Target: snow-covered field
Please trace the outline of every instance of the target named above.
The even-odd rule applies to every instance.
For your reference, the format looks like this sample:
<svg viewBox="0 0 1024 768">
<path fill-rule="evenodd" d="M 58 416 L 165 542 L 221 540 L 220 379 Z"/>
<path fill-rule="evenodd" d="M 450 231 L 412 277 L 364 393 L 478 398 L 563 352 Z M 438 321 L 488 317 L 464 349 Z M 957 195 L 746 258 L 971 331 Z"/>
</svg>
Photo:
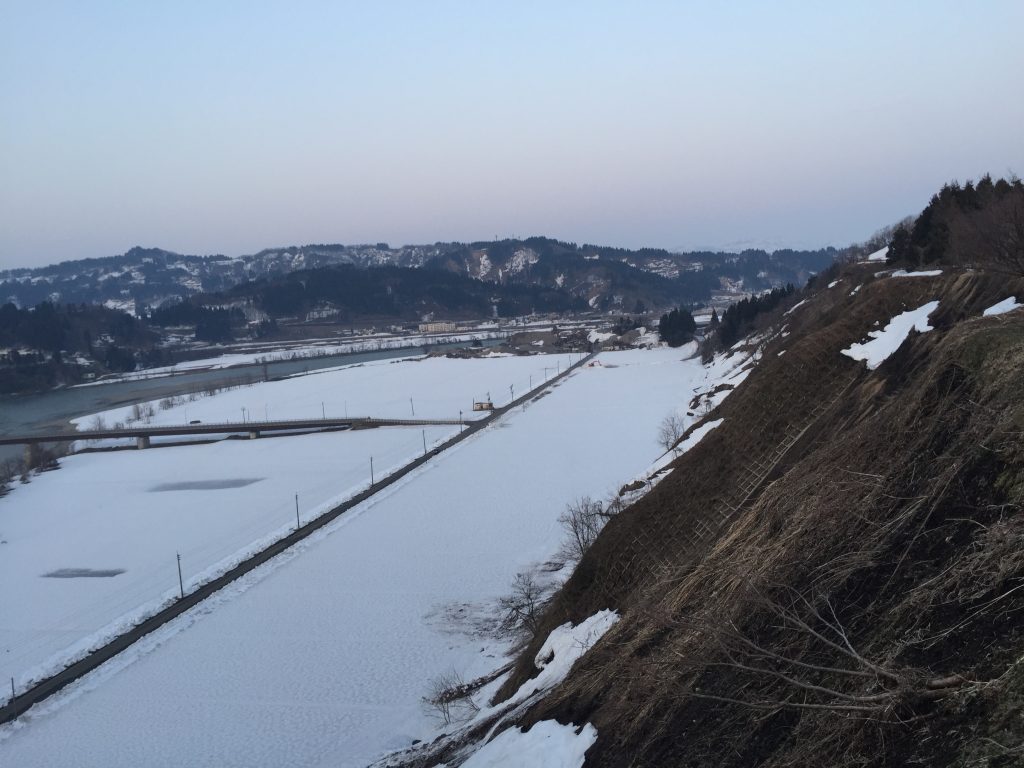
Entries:
<svg viewBox="0 0 1024 768">
<path fill-rule="evenodd" d="M 0 594 L 0 674 L 5 681 L 14 676 L 18 688 L 63 666 L 65 661 L 156 611 L 178 594 L 176 553 L 181 553 L 184 585 L 206 580 L 295 528 L 295 494 L 298 498 L 300 517 L 304 522 L 367 487 L 372 455 L 377 478 L 422 453 L 424 434 L 429 447 L 457 431 L 457 427 L 430 427 L 426 429 L 391 428 L 328 433 L 99 454 L 81 454 L 64 458 L 61 470 L 40 475 L 0 500 L 0 582 L 6 587 Z M 123 571 L 112 575 L 67 577 L 68 568 L 92 572 Z"/>
<path fill-rule="evenodd" d="M 461 410 L 464 419 L 483 417 L 486 413 L 472 411 L 473 400 L 484 400 L 489 394 L 497 407 L 537 386 L 579 358 L 579 354 L 523 356 L 497 355 L 474 359 L 434 357 L 378 362 L 324 369 L 282 380 L 259 383 L 192 400 L 178 398 L 172 407 L 164 408 L 159 400 L 149 403 L 154 414 L 144 422 L 155 425 L 182 424 L 194 420 L 214 422 L 251 420 L 318 419 L 325 415 L 329 417 L 434 418 L 457 419 Z M 95 426 L 96 415 L 107 428 L 118 422 L 130 423 L 134 407 L 120 407 L 75 420 L 79 430 Z"/>
<path fill-rule="evenodd" d="M 454 669 L 467 680 L 500 667 L 502 646 L 480 630 L 517 572 L 546 561 L 557 550 L 561 533 L 557 520 L 566 503 L 582 495 L 605 497 L 657 460 L 662 451 L 656 442 L 659 421 L 707 384 L 708 371 L 677 349 L 601 354 L 602 365 L 583 368 L 537 400 L 442 455 L 150 637 L 0 731 L 0 763 L 23 766 L 69 764 L 106 767 L 148 765 L 285 765 L 362 766 L 384 752 L 436 734 L 437 724 L 421 703 L 431 678 Z M 206 448 L 296 445 L 298 440 L 347 440 L 355 434 L 216 444 Z M 128 574 L 106 579 L 38 579 L 75 585 L 83 604 L 94 599 L 89 593 Z M 118 513 L 143 531 L 148 511 L 128 501 Z M 161 496 L 209 497 L 212 491 L 158 493 L 136 490 L 147 500 Z M 139 458 L 198 448 L 171 448 L 120 454 Z M 173 541 L 163 534 L 169 561 L 163 576 L 174 579 Z M 66 468 L 33 481 L 40 488 L 70 470 Z M 329 485 L 332 479 L 322 465 L 308 475 Z M 226 499 L 259 487 L 260 483 L 221 492 Z M 117 525 L 103 527 L 101 537 L 121 535 Z M 31 489 L 22 487 L 0 505 Z M 61 567 L 81 567 L 82 562 L 62 562 Z M 106 560 L 101 567 L 123 567 Z"/>
<path fill-rule="evenodd" d="M 0 540 L 5 541 L 0 567 L 0 580 L 10 588 L 0 598 L 0 677 L 14 679 L 19 690 L 172 600 L 177 588 L 176 553 L 182 554 L 183 577 L 193 583 L 213 577 L 294 526 L 294 495 L 305 520 L 362 490 L 368 482 L 372 455 L 377 477 L 421 454 L 425 438 L 429 448 L 455 432 L 454 426 L 422 429 L 388 429 L 236 441 L 144 451 L 75 455 L 63 460 L 61 470 L 43 474 L 0 501 Z M 486 414 L 471 411 L 472 401 L 491 393 L 498 405 L 570 364 L 570 355 L 496 356 L 474 359 L 428 358 L 345 366 L 227 391 L 163 408 L 154 400 L 150 424 L 181 424 L 193 419 L 210 422 L 258 418 L 315 418 L 323 414 L 363 413 L 384 416 L 457 417 L 461 407 L 467 420 Z M 106 425 L 130 421 L 132 407 L 122 407 L 97 414 Z M 68 577 L 68 569 L 85 569 L 93 575 Z M 81 428 L 94 424 L 95 415 L 77 420 Z M 94 575 L 104 571 L 124 571 L 108 576 Z"/>
</svg>

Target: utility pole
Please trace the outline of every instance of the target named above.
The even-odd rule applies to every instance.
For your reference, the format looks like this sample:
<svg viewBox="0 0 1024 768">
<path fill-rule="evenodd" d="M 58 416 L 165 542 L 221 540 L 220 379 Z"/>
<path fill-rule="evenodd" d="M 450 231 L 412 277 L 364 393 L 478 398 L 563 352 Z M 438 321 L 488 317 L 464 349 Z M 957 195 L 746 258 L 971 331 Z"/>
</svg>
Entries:
<svg viewBox="0 0 1024 768">
<path fill-rule="evenodd" d="M 371 455 L 370 460 L 371 482 L 371 487 L 374 483 L 374 471 L 373 458 Z"/>
<path fill-rule="evenodd" d="M 13 675 L 10 679 L 11 683 L 11 700 L 13 701 L 15 697 L 15 688 L 14 679 Z"/>
<path fill-rule="evenodd" d="M 421 431 L 423 443 L 423 452 L 425 456 L 427 452 L 427 450 L 425 438 L 425 429 L 421 430 Z"/>
<path fill-rule="evenodd" d="M 414 408 L 413 399 L 411 396 L 409 399 L 411 412 L 412 416 L 415 416 L 415 412 Z"/>
<path fill-rule="evenodd" d="M 177 565 L 179 581 L 179 588 L 180 596 L 183 600 L 184 595 L 182 574 L 181 567 L 181 557 L 180 553 L 176 553 L 177 561 Z"/>
<path fill-rule="evenodd" d="M 322 404 L 322 419 L 326 421 L 325 409 L 325 405 L 323 401 L 322 400 L 321 406 Z"/>
<path fill-rule="evenodd" d="M 296 492 L 295 497 L 296 523 L 296 529 L 297 531 L 300 527 L 299 506 L 298 495 Z"/>
</svg>

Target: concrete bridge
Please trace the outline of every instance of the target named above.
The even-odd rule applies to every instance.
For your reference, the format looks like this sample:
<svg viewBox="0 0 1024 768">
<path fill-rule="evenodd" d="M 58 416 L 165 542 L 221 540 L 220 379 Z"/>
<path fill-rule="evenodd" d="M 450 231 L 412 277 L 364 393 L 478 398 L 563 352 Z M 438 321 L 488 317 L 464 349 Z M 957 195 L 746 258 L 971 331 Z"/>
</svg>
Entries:
<svg viewBox="0 0 1024 768">
<path fill-rule="evenodd" d="M 250 439 L 255 439 L 266 433 L 348 430 L 390 426 L 411 426 L 460 425 L 466 423 L 460 419 L 393 419 L 366 417 L 352 418 L 333 418 L 205 423 L 193 423 L 185 425 L 146 425 L 109 429 L 99 429 L 15 435 L 0 435 L 0 445 L 27 445 L 116 438 L 136 438 L 137 448 L 148 448 L 152 437 L 207 435 L 247 434 Z"/>
</svg>

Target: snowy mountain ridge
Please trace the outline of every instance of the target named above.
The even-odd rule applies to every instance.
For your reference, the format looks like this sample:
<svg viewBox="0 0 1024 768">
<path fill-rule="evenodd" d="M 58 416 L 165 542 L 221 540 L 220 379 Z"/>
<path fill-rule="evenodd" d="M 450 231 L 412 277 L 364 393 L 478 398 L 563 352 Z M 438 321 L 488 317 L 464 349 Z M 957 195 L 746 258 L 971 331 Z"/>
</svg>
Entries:
<svg viewBox="0 0 1024 768">
<path fill-rule="evenodd" d="M 248 281 L 279 276 L 296 271 L 339 265 L 367 268 L 387 266 L 442 269 L 485 282 L 535 285 L 556 290 L 568 285 L 569 293 L 598 307 L 614 309 L 613 295 L 623 297 L 620 301 L 662 304 L 706 300 L 715 289 L 739 282 L 760 290 L 788 282 L 800 283 L 815 272 L 827 267 L 838 253 L 830 248 L 813 251 L 747 251 L 741 254 L 699 252 L 683 254 L 657 249 L 629 250 L 591 245 L 580 245 L 535 236 L 526 240 L 393 246 L 386 243 L 351 245 L 317 244 L 272 248 L 239 257 L 186 255 L 158 248 L 134 247 L 122 255 L 69 261 L 38 268 L 0 270 L 0 302 L 25 307 L 45 301 L 68 303 L 118 302 L 121 306 L 155 307 L 170 299 L 182 299 L 200 292 L 217 293 Z M 630 312 L 634 306 L 618 307 Z"/>
</svg>

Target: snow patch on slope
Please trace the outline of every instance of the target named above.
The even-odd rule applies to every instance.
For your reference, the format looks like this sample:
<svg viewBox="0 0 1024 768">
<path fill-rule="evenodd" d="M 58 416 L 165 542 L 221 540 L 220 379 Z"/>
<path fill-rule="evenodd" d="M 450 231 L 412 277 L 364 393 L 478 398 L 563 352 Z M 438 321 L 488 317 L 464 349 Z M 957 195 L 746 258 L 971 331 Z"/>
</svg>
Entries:
<svg viewBox="0 0 1024 768">
<path fill-rule="evenodd" d="M 520 249 L 515 251 L 512 257 L 507 264 L 507 271 L 511 274 L 517 274 L 521 272 L 538 261 L 539 257 L 537 253 L 531 249 Z"/>
<path fill-rule="evenodd" d="M 1016 297 L 1012 296 L 988 308 L 983 311 L 983 316 L 993 316 L 1003 314 L 1014 310 L 1024 306 L 1016 301 Z"/>
<path fill-rule="evenodd" d="M 874 252 L 867 257 L 866 261 L 872 262 L 885 261 L 887 258 L 889 247 L 887 246 L 879 250 Z"/>
<path fill-rule="evenodd" d="M 556 628 L 552 631 L 535 657 L 534 664 L 541 672 L 535 677 L 525 682 L 511 698 L 499 705 L 499 709 L 505 709 L 522 702 L 536 693 L 550 690 L 564 680 L 572 667 L 619 619 L 617 612 L 606 609 L 597 613 L 575 626 L 568 622 Z"/>
<path fill-rule="evenodd" d="M 928 316 L 937 309 L 939 303 L 936 299 L 914 310 L 910 310 L 894 317 L 882 330 L 868 332 L 873 340 L 865 342 L 852 344 L 849 348 L 842 350 L 842 354 L 857 360 L 864 360 L 870 370 L 874 370 L 900 347 L 913 329 L 923 333 L 933 329 L 928 323 Z"/>
<path fill-rule="evenodd" d="M 942 270 L 936 270 L 916 271 L 910 272 L 900 269 L 891 273 L 890 277 L 932 277 L 942 275 Z"/>
<path fill-rule="evenodd" d="M 529 731 L 522 731 L 514 727 L 501 733 L 463 764 L 463 768 L 512 768 L 518 766 L 529 766 L 533 768 L 582 768 L 586 752 L 597 739 L 597 730 L 588 723 L 580 729 L 573 725 L 562 725 L 552 719 L 536 723 Z"/>
<path fill-rule="evenodd" d="M 677 446 L 675 450 L 680 454 L 686 453 L 694 447 L 710 432 L 722 424 L 725 418 L 720 418 L 715 420 L 707 422 L 694 429 L 692 433 Z"/>
</svg>

